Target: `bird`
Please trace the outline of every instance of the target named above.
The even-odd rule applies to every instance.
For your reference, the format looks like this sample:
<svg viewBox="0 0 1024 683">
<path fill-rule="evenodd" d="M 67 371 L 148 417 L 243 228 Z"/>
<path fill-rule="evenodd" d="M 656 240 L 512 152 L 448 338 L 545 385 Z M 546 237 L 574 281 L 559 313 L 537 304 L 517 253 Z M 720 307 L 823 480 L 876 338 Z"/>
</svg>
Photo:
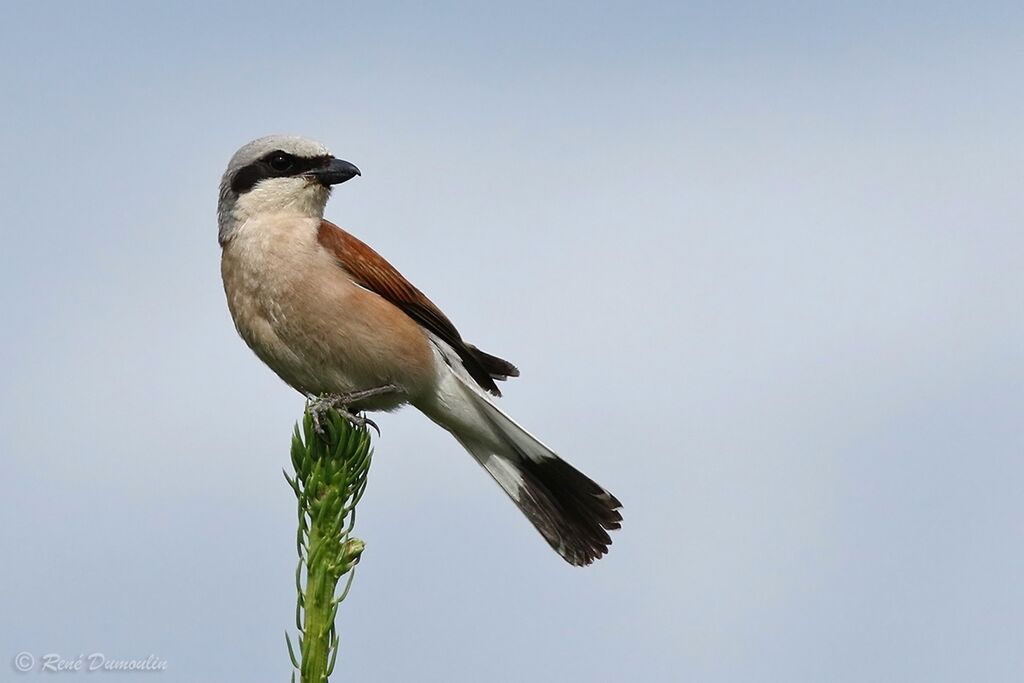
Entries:
<svg viewBox="0 0 1024 683">
<path fill-rule="evenodd" d="M 612 541 L 608 532 L 622 527 L 619 499 L 567 462 L 502 411 L 493 400 L 502 395 L 496 383 L 520 375 L 516 366 L 467 342 L 442 310 L 367 244 L 323 217 L 333 187 L 362 174 L 355 165 L 335 157 L 322 142 L 294 135 L 270 135 L 244 144 L 231 158 L 221 180 L 218 207 L 218 240 L 222 250 L 221 273 L 229 310 L 238 334 L 257 356 L 286 383 L 307 397 L 316 414 L 333 407 L 355 421 L 360 412 L 390 411 L 410 404 L 452 435 L 506 493 L 547 542 L 569 565 L 586 566 L 605 555 Z"/>
</svg>

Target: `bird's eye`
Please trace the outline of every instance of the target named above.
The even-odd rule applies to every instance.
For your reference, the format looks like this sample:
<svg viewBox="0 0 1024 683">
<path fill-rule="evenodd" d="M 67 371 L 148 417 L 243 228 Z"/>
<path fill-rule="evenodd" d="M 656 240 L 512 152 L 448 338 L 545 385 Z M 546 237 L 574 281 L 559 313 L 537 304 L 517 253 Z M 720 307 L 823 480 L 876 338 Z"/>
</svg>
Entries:
<svg viewBox="0 0 1024 683">
<path fill-rule="evenodd" d="M 281 172 L 285 172 L 291 169 L 293 165 L 293 161 L 291 157 L 284 153 L 276 153 L 270 158 L 269 165 L 276 171 Z"/>
</svg>

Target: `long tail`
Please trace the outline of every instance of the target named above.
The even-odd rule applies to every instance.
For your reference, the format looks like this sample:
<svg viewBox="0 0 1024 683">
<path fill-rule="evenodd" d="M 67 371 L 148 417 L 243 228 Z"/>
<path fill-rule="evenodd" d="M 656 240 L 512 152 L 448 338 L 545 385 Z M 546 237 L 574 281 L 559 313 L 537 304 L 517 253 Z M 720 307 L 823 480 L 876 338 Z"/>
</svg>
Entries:
<svg viewBox="0 0 1024 683">
<path fill-rule="evenodd" d="M 446 372 L 435 400 L 419 408 L 433 420 L 453 434 L 503 489 L 557 553 L 572 565 L 586 566 L 606 554 L 611 543 L 608 531 L 620 528 L 622 517 L 619 511 L 621 504 L 613 495 L 564 460 L 506 415 L 479 390 L 453 368 L 454 372 Z"/>
</svg>

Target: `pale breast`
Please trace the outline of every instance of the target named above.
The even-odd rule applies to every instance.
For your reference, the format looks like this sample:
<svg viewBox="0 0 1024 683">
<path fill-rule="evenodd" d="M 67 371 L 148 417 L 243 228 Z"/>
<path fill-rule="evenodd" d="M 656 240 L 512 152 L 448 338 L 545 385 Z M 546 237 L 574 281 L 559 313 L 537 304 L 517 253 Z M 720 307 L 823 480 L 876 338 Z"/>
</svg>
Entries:
<svg viewBox="0 0 1024 683">
<path fill-rule="evenodd" d="M 319 220 L 276 216 L 248 222 L 223 248 L 222 274 L 230 310 L 239 333 L 253 351 L 285 381 L 303 393 L 344 393 L 393 383 L 403 389 L 405 396 L 386 399 L 367 407 L 386 410 L 429 389 L 434 379 L 434 358 L 428 338 L 418 324 L 389 302 L 353 283 L 332 255 L 322 249 L 316 239 Z"/>
</svg>

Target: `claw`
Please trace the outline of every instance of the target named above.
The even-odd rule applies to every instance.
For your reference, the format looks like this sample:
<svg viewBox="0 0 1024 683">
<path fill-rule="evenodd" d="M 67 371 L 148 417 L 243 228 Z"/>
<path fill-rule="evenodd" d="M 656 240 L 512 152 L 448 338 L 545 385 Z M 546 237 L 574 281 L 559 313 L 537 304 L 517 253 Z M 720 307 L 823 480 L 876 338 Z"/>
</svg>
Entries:
<svg viewBox="0 0 1024 683">
<path fill-rule="evenodd" d="M 356 427 L 363 428 L 369 420 L 355 413 L 350 412 L 345 406 L 336 406 L 335 410 L 351 424 Z"/>
<path fill-rule="evenodd" d="M 380 438 L 381 433 L 379 428 L 377 424 L 372 420 L 364 416 L 361 418 L 365 424 L 374 429 Z"/>
</svg>

